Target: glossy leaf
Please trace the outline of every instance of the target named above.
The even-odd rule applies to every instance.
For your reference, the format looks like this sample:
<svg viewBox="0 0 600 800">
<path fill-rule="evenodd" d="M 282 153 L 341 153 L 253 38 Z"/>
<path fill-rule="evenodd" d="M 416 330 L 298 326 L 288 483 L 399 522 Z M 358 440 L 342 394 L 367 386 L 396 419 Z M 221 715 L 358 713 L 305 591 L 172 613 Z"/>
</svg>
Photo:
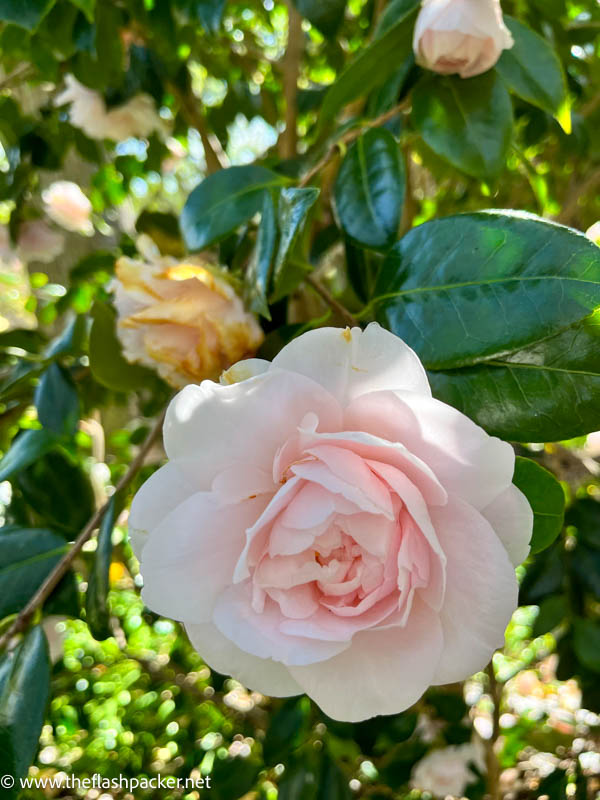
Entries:
<svg viewBox="0 0 600 800">
<path fill-rule="evenodd" d="M 277 236 L 277 224 L 274 199 L 269 191 L 264 194 L 260 225 L 258 230 L 256 244 L 245 275 L 246 297 L 249 309 L 271 319 L 267 299 Z"/>
<path fill-rule="evenodd" d="M 330 37 L 334 36 L 343 21 L 346 4 L 346 0 L 295 0 L 294 4 L 301 15 L 307 19 L 326 36 Z"/>
<path fill-rule="evenodd" d="M 216 33 L 219 29 L 224 9 L 226 4 L 226 0 L 176 0 L 176 5 L 191 21 L 200 23 L 204 29 L 210 33 Z"/>
<path fill-rule="evenodd" d="M 496 68 L 499 73 L 511 90 L 527 101 L 552 114 L 557 114 L 567 99 L 566 79 L 559 59 L 550 44 L 538 34 L 512 17 L 505 15 L 504 20 L 513 36 L 514 44 L 512 48 L 504 50 Z"/>
<path fill-rule="evenodd" d="M 272 717 L 263 742 L 263 752 L 266 765 L 274 765 L 278 763 L 285 763 L 288 755 L 297 748 L 306 732 L 309 719 L 306 700 L 294 697 L 284 701 L 282 706 Z"/>
<path fill-rule="evenodd" d="M 79 400 L 76 388 L 68 372 L 56 363 L 52 363 L 43 374 L 36 389 L 34 400 L 37 411 L 38 419 L 44 428 L 58 435 L 65 435 L 69 436 L 75 433 L 79 419 Z"/>
<path fill-rule="evenodd" d="M 594 621 L 590 619 L 576 619 L 574 622 L 574 637 L 573 641 L 575 653 L 582 664 L 593 672 L 600 673 L 600 623 Z"/>
<path fill-rule="evenodd" d="M 600 384 L 600 358 L 597 344 L 600 333 L 600 314 L 589 314 L 600 302 L 600 250 L 579 233 L 525 214 L 485 212 L 442 219 L 417 227 L 393 247 L 382 266 L 376 289 L 378 319 L 415 349 L 431 372 L 430 377 L 435 396 L 459 408 L 492 433 L 518 441 L 553 441 L 589 432 L 597 427 L 597 407 Z"/>
<path fill-rule="evenodd" d="M 56 0 L 0 0 L 0 21 L 12 23 L 30 31 L 35 30 L 54 4 Z"/>
<path fill-rule="evenodd" d="M 334 117 L 340 109 L 357 98 L 366 95 L 374 88 L 384 83 L 387 77 L 395 72 L 401 63 L 412 51 L 412 37 L 414 18 L 420 0 L 413 0 L 402 5 L 388 29 L 380 38 L 363 48 L 328 90 L 325 96 L 319 117 L 318 132 L 322 131 L 328 121 Z"/>
<path fill-rule="evenodd" d="M 543 602 L 541 602 L 538 616 L 535 621 L 532 632 L 534 637 L 542 635 L 553 630 L 561 624 L 568 615 L 569 611 L 568 601 L 566 596 L 562 594 L 549 595 Z"/>
<path fill-rule="evenodd" d="M 0 462 L 0 481 L 8 480 L 16 473 L 34 462 L 50 450 L 56 443 L 57 437 L 48 430 L 26 430 L 19 434 L 13 441 L 10 448 Z"/>
<path fill-rule="evenodd" d="M 283 178 L 272 171 L 259 165 L 252 164 L 224 169 L 204 179 L 190 194 L 183 209 L 180 222 L 185 242 L 190 250 L 201 250 L 222 239 L 261 210 L 266 192 L 279 186 L 284 182 Z"/>
<path fill-rule="evenodd" d="M 334 189 L 335 205 L 341 226 L 352 239 L 366 247 L 380 250 L 389 247 L 396 238 L 400 221 L 404 196 L 404 166 L 398 143 L 390 132 L 382 128 L 372 128 L 359 137 L 349 149 L 340 167 Z"/>
<path fill-rule="evenodd" d="M 97 547 L 92 568 L 89 576 L 86 597 L 86 621 L 94 638 L 100 640 L 105 639 L 113 635 L 109 624 L 110 618 L 108 604 L 109 574 L 112 552 L 112 536 L 115 520 L 115 496 L 113 495 L 110 500 L 108 508 L 101 523 L 97 539 Z"/>
<path fill-rule="evenodd" d="M 116 335 L 116 316 L 113 310 L 106 304 L 97 300 L 92 309 L 92 317 L 93 321 L 90 333 L 89 353 L 90 367 L 94 378 L 103 385 L 116 391 L 130 391 L 139 388 L 153 379 L 154 375 L 151 370 L 136 364 L 131 364 L 123 357 L 121 345 Z"/>
<path fill-rule="evenodd" d="M 294 245 L 306 220 L 308 213 L 316 201 L 320 191 L 315 188 L 298 188 L 292 187 L 281 189 L 278 206 L 278 222 L 280 233 L 279 243 L 275 260 L 273 279 L 275 296 L 281 296 L 295 288 L 294 276 L 297 275 L 297 271 L 286 269 L 286 261 L 292 253 Z"/>
<path fill-rule="evenodd" d="M 38 528 L 29 528 L 0 533 L 0 619 L 10 614 L 16 613 L 22 609 L 69 548 L 69 545 L 62 536 L 50 530 Z M 72 573 L 67 582 L 73 582 Z M 64 592 L 69 587 L 63 587 Z"/>
<path fill-rule="evenodd" d="M 475 177 L 486 178 L 498 175 L 503 169 L 511 139 L 513 126 L 512 105 L 505 84 L 493 70 L 476 77 L 465 80 L 454 76 L 445 77 L 429 74 L 418 83 L 413 92 L 413 118 L 415 126 L 426 144 L 436 153 L 464 172 Z"/>
<path fill-rule="evenodd" d="M 8 788 L 3 782 L 2 796 L 8 800 L 19 795 L 19 779 L 25 776 L 38 748 L 40 735 L 49 694 L 50 668 L 47 643 L 42 628 L 36 625 L 26 635 L 15 651 L 3 655 L 0 668 L 4 676 L 0 693 L 0 774 L 14 777 L 17 787 Z"/>
<path fill-rule="evenodd" d="M 18 473 L 13 480 L 30 507 L 31 511 L 42 524 L 47 524 L 69 536 L 75 536 L 86 523 L 94 511 L 94 493 L 89 479 L 81 465 L 60 450 L 47 453 Z"/>
<path fill-rule="evenodd" d="M 516 457 L 515 469 L 513 482 L 526 497 L 534 513 L 534 519 L 533 532 L 530 544 L 530 550 L 532 554 L 538 553 L 551 545 L 555 540 L 562 530 L 564 518 L 565 500 L 563 489 L 553 474 L 528 458 Z"/>
</svg>

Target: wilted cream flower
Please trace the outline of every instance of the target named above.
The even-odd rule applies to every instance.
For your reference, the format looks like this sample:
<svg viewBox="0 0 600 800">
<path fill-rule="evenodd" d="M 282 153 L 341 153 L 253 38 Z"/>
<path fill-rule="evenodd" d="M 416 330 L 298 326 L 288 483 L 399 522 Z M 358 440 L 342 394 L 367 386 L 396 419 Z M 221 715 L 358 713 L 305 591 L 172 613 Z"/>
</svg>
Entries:
<svg viewBox="0 0 600 800">
<path fill-rule="evenodd" d="M 137 362 L 155 369 L 171 386 L 180 387 L 209 378 L 215 378 L 225 369 L 238 360 L 254 353 L 263 340 L 263 332 L 253 316 L 246 312 L 241 301 L 227 281 L 210 266 L 195 257 L 181 263 L 172 258 L 164 257 L 150 263 L 123 257 L 117 261 L 114 288 L 118 321 L 117 332 L 122 343 L 124 356 L 131 362 Z"/>
<path fill-rule="evenodd" d="M 424 0 L 414 29 L 413 46 L 417 62 L 422 66 L 443 74 L 459 74 L 461 78 L 468 78 L 483 73 L 496 64 L 503 50 L 511 48 L 514 44 L 512 36 L 504 23 L 499 0 Z"/>
<path fill-rule="evenodd" d="M 484 772 L 485 766 L 481 744 L 467 743 L 462 745 L 433 750 L 417 763 L 412 771 L 410 784 L 413 788 L 429 792 L 437 797 L 445 797 L 449 795 L 456 797 L 463 797 L 467 786 L 477 780 L 477 776 L 470 765 L 474 765 L 480 772 Z"/>
<path fill-rule="evenodd" d="M 67 87 L 55 100 L 55 105 L 71 104 L 69 116 L 72 125 L 81 129 L 90 138 L 99 140 L 106 139 L 121 141 L 133 136 L 140 137 L 147 137 L 154 131 L 162 128 L 163 124 L 156 111 L 155 104 L 151 97 L 145 94 L 139 94 L 122 104 L 108 110 L 103 97 L 97 92 L 79 83 L 73 75 L 67 75 L 65 79 Z"/>
<path fill-rule="evenodd" d="M 50 218 L 65 229 L 87 235 L 92 235 L 94 230 L 90 218 L 92 206 L 89 200 L 77 184 L 70 181 L 56 181 L 51 184 L 42 194 L 46 212 Z"/>
</svg>

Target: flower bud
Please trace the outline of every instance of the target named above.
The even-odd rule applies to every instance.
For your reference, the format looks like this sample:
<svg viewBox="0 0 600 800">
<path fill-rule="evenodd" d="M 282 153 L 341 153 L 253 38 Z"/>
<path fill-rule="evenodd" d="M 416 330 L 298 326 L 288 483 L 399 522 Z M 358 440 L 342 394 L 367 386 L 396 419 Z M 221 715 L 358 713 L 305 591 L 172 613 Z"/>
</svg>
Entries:
<svg viewBox="0 0 600 800">
<path fill-rule="evenodd" d="M 417 62 L 424 67 L 443 74 L 459 74 L 461 78 L 468 78 L 483 73 L 495 65 L 504 49 L 510 49 L 514 44 L 512 36 L 503 21 L 499 0 L 424 0 L 414 30 L 413 46 Z"/>
<path fill-rule="evenodd" d="M 194 257 L 182 263 L 167 257 L 148 262 L 122 257 L 116 263 L 115 304 L 118 315 L 117 331 L 127 360 L 154 368 L 171 386 L 180 387 L 209 378 L 217 378 L 221 372 L 240 359 L 253 355 L 263 340 L 262 330 L 253 316 L 246 312 L 241 301 L 229 283 L 210 265 Z"/>
<path fill-rule="evenodd" d="M 70 181 L 55 181 L 42 194 L 46 212 L 50 218 L 66 230 L 77 232 L 87 235 L 93 235 L 93 227 L 90 217 L 92 209 L 91 203 L 78 185 Z"/>
</svg>

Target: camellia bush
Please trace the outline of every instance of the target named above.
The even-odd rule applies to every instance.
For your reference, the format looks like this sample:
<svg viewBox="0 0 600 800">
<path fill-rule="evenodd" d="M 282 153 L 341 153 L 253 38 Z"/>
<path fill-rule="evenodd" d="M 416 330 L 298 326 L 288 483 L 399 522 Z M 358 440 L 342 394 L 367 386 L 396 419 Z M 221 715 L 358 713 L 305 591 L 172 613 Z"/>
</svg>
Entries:
<svg viewBox="0 0 600 800">
<path fill-rule="evenodd" d="M 594 798 L 600 790 L 600 219 L 600 5 L 591 0 L 446 0 L 53 0 L 0 0 L 0 765 L 2 797 L 121 797 L 331 800 L 437 797 Z"/>
</svg>

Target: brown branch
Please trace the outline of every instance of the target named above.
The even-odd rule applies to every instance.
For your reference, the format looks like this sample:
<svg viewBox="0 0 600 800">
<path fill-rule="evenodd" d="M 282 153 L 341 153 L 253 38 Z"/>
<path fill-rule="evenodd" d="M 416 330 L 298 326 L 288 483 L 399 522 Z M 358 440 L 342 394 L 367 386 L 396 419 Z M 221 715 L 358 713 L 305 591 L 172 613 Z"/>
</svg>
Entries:
<svg viewBox="0 0 600 800">
<path fill-rule="evenodd" d="M 340 315 L 349 326 L 354 327 L 359 325 L 358 320 L 340 303 L 330 293 L 312 274 L 307 274 L 304 279 L 321 297 L 334 311 Z"/>
<path fill-rule="evenodd" d="M 500 781 L 500 767 L 495 748 L 496 743 L 500 734 L 500 706 L 502 694 L 502 686 L 496 679 L 492 661 L 486 669 L 489 683 L 489 693 L 493 702 L 493 729 L 491 738 L 484 741 L 486 756 L 487 778 L 487 795 L 490 800 L 501 800 Z"/>
<path fill-rule="evenodd" d="M 318 174 L 325 165 L 335 157 L 340 146 L 351 142 L 360 136 L 364 129 L 367 129 L 381 125 L 403 112 L 407 111 L 411 105 L 411 99 L 406 97 L 403 101 L 388 111 L 371 120 L 360 122 L 359 127 L 348 131 L 331 145 L 322 158 L 309 170 L 305 173 L 299 182 L 298 186 L 303 187 L 309 184 L 312 179 Z"/>
<path fill-rule="evenodd" d="M 199 102 L 193 94 L 185 94 L 176 84 L 169 82 L 168 87 L 178 101 L 182 113 L 189 125 L 197 130 L 201 138 L 205 156 L 207 171 L 209 175 L 220 170 L 224 166 L 210 140 L 210 132 L 206 124 L 205 118 L 201 112 L 199 106 Z"/>
<path fill-rule="evenodd" d="M 600 168 L 590 174 L 586 179 L 580 182 L 577 179 L 573 180 L 572 187 L 563 205 L 561 212 L 557 217 L 557 221 L 566 225 L 574 225 L 577 221 L 580 208 L 580 201 L 588 194 L 600 188 Z"/>
<path fill-rule="evenodd" d="M 25 607 L 21 610 L 12 624 L 0 638 L 0 651 L 17 634 L 25 630 L 34 614 L 47 600 L 58 584 L 67 573 L 76 557 L 99 525 L 108 508 L 109 501 L 94 513 L 70 549 L 54 568 L 29 601 Z M 136 456 L 123 476 L 115 486 L 115 493 L 120 491 L 127 486 L 140 469 L 146 456 L 160 434 L 162 430 L 166 408 L 156 421 Z"/>
<path fill-rule="evenodd" d="M 302 18 L 290 0 L 287 1 L 288 12 L 288 38 L 286 50 L 282 60 L 283 91 L 285 102 L 285 127 L 280 136 L 279 143 L 280 155 L 284 158 L 294 158 L 297 153 L 297 123 L 298 109 L 297 105 L 298 79 L 303 48 Z"/>
</svg>

